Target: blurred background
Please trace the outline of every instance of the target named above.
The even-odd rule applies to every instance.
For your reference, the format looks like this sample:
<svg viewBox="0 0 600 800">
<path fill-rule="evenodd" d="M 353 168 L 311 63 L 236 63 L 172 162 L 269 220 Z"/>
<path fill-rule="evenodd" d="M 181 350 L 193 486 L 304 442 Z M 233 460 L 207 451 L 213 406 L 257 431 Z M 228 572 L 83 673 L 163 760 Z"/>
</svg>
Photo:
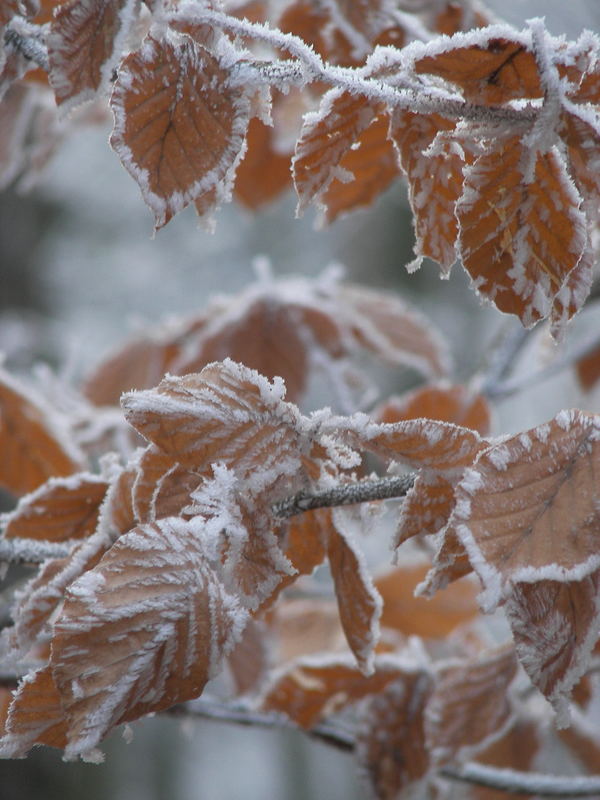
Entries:
<svg viewBox="0 0 600 800">
<path fill-rule="evenodd" d="M 234 203 L 221 209 L 213 235 L 199 226 L 195 213 L 189 208 L 152 238 L 152 219 L 135 185 L 107 144 L 110 124 L 77 129 L 65 142 L 35 187 L 25 195 L 8 186 L 0 195 L 0 347 L 10 368 L 27 372 L 41 359 L 69 376 L 80 377 L 111 348 L 147 322 L 200 310 L 212 294 L 237 292 L 253 280 L 252 258 L 267 255 L 277 276 L 295 273 L 315 275 L 332 262 L 343 264 L 349 280 L 398 292 L 431 317 L 451 344 L 459 378 L 467 379 L 481 362 L 505 321 L 494 310 L 480 306 L 463 272 L 457 265 L 448 281 L 439 281 L 439 269 L 427 263 L 413 276 L 403 269 L 412 257 L 412 225 L 404 188 L 399 181 L 370 209 L 338 221 L 329 229 L 315 231 L 313 211 L 295 220 L 295 199 L 290 193 L 270 207 L 252 215 Z M 348 800 L 365 796 L 351 758 L 292 732 L 254 730 L 205 721 L 185 722 L 163 717 L 135 723 L 133 742 L 126 744 L 118 731 L 107 741 L 105 765 L 62 764 L 58 753 L 37 750 L 24 762 L 0 762 L 0 800 L 68 798 L 142 800 L 256 800 L 270 798 Z M 544 15 L 552 33 L 576 37 L 584 27 L 600 32 L 600 3 L 596 0 L 496 0 L 487 5 L 516 25 L 533 16 Z M 496 410 L 496 433 L 510 432 L 544 421 L 562 407 L 581 402 L 574 383 L 565 373 L 552 381 L 504 401 Z M 386 371 L 383 394 L 408 386 L 416 376 Z M 547 345 L 539 339 L 534 356 L 543 360 Z M 520 369 L 531 369 L 526 357 Z"/>
</svg>

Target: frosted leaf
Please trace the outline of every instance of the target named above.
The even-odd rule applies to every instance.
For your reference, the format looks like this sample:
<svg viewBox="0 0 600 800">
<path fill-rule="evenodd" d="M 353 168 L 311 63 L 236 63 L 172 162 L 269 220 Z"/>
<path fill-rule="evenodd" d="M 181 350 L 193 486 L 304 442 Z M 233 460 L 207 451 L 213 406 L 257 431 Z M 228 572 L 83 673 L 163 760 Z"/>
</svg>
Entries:
<svg viewBox="0 0 600 800">
<path fill-rule="evenodd" d="M 432 758 L 438 766 L 452 760 L 460 749 L 467 748 L 472 752 L 486 745 L 491 737 L 497 736 L 510 718 L 511 708 L 507 695 L 507 689 L 515 676 L 517 667 L 514 649 L 511 644 L 492 653 L 486 653 L 476 660 L 446 665 L 441 664 L 436 672 L 434 689 L 426 711 L 426 732 Z"/>
<path fill-rule="evenodd" d="M 270 665 L 270 651 L 267 640 L 267 635 L 264 623 L 251 619 L 244 630 L 240 640 L 235 645 L 227 658 L 227 665 L 233 680 L 236 694 L 246 694 L 258 689 L 264 680 Z"/>
<path fill-rule="evenodd" d="M 567 172 L 564 160 L 555 147 L 544 153 L 529 152 L 519 136 L 499 138 L 465 170 L 464 192 L 457 206 L 461 257 L 478 293 L 492 302 L 499 310 L 517 315 L 527 328 L 551 314 L 553 302 L 568 275 L 578 264 L 587 247 L 586 219 L 580 208 L 581 200 Z M 577 298 L 579 308 L 585 299 L 585 294 Z M 531 166 L 531 177 L 527 176 L 529 159 Z"/>
<path fill-rule="evenodd" d="M 95 531 L 98 520 L 99 510 L 107 491 L 108 485 L 105 480 L 90 473 L 81 473 L 65 478 L 51 478 L 34 492 L 21 498 L 15 510 L 4 518 L 5 526 L 4 535 L 7 539 L 17 537 L 60 542 L 68 540 L 85 538 Z"/>
<path fill-rule="evenodd" d="M 456 504 L 449 526 L 455 530 L 484 586 L 486 603 L 490 608 L 500 602 L 504 592 L 510 592 L 509 582 L 535 582 L 545 579 L 561 581 L 580 580 L 600 566 L 597 541 L 599 507 L 596 477 L 600 455 L 598 418 L 580 411 L 564 411 L 545 425 L 509 438 L 482 453 L 456 489 Z"/>
<path fill-rule="evenodd" d="M 432 28 L 445 36 L 451 36 L 455 33 L 463 31 L 473 27 L 484 27 L 490 24 L 490 20 L 485 14 L 482 8 L 475 9 L 471 3 L 464 5 L 460 5 L 455 2 L 450 1 L 445 3 L 445 7 L 439 12 L 435 18 Z"/>
<path fill-rule="evenodd" d="M 516 99 L 540 97 L 544 94 L 535 57 L 529 48 L 526 37 L 509 38 L 498 34 L 500 29 L 493 27 L 488 31 L 471 34 L 458 34 L 449 41 L 441 39 L 427 47 L 427 55 L 415 60 L 413 67 L 416 73 L 436 75 L 460 87 L 466 99 L 471 102 L 495 105 Z"/>
<path fill-rule="evenodd" d="M 374 650 L 379 638 L 379 620 L 382 608 L 381 598 L 368 572 L 364 556 L 347 533 L 337 528 L 334 515 L 328 538 L 328 558 L 337 599 L 341 623 L 349 645 L 356 658 L 360 669 L 366 674 L 372 673 L 374 661 Z"/>
<path fill-rule="evenodd" d="M 503 734 L 496 738 L 477 754 L 478 763 L 517 770 L 527 771 L 533 769 L 535 757 L 542 745 L 543 734 L 540 725 L 530 719 L 515 717 L 510 725 Z M 474 795 L 475 800 L 506 800 L 510 795 L 503 791 L 501 793 L 481 787 L 476 789 Z"/>
<path fill-rule="evenodd" d="M 427 377 L 440 377 L 448 371 L 452 363 L 448 348 L 440 333 L 426 317 L 397 297 L 353 284 L 340 287 L 338 297 L 341 313 L 347 315 L 348 324 L 360 345 L 390 364 L 411 366 Z"/>
<path fill-rule="evenodd" d="M 49 79 L 55 93 L 57 105 L 64 109 L 70 109 L 91 98 L 99 91 L 109 87 L 113 71 L 121 57 L 131 27 L 135 22 L 137 7 L 134 0 L 69 0 L 58 7 L 53 19 L 47 41 L 50 66 Z"/>
<path fill-rule="evenodd" d="M 511 586 L 511 592 L 506 604 L 506 611 L 512 630 L 519 659 L 532 682 L 552 704 L 557 712 L 559 725 L 564 726 L 569 720 L 568 703 L 572 690 L 587 669 L 594 646 L 600 637 L 600 569 L 578 580 L 568 581 L 541 580 L 534 583 L 516 582 Z"/>
<path fill-rule="evenodd" d="M 151 444 L 145 451 L 138 462 L 136 475 L 132 490 L 132 500 L 137 522 L 151 522 L 164 517 L 181 515 L 182 511 L 190 502 L 192 492 L 198 487 L 202 479 L 199 475 L 183 468 L 167 455 Z"/>
<path fill-rule="evenodd" d="M 247 139 L 247 151 L 237 170 L 234 194 L 237 200 L 245 207 L 251 210 L 255 210 L 272 202 L 284 191 L 291 186 L 291 177 L 290 168 L 291 152 L 283 153 L 278 151 L 275 131 L 257 118 L 253 118 L 249 125 Z"/>
<path fill-rule="evenodd" d="M 428 750 L 425 739 L 424 713 L 431 689 L 431 676 L 423 671 L 406 669 L 372 698 L 368 702 L 362 710 L 356 743 L 356 753 L 359 764 L 365 770 L 375 796 L 384 800 L 395 800 L 405 788 L 426 778 L 430 767 Z"/>
<path fill-rule="evenodd" d="M 399 669 L 396 659 L 379 655 L 375 660 L 375 671 L 367 678 L 350 659 L 340 656 L 320 657 L 314 656 L 300 659 L 287 665 L 273 675 L 263 694 L 260 706 L 262 710 L 283 712 L 303 728 L 310 729 L 321 719 L 336 712 L 370 694 L 378 694 L 384 686 L 397 677 Z"/>
<path fill-rule="evenodd" d="M 66 476 L 78 471 L 81 465 L 81 456 L 70 440 L 66 431 L 62 429 L 62 420 L 38 398 L 4 372 L 0 370 L 0 447 L 2 451 L 0 470 L 0 483 L 16 495 L 34 490 L 52 476 Z"/>
<path fill-rule="evenodd" d="M 335 601 L 320 597 L 318 599 L 302 598 L 284 598 L 279 601 L 273 610 L 270 622 L 270 631 L 274 641 L 274 649 L 277 664 L 283 664 L 314 654 L 347 652 L 347 643 L 340 623 L 339 612 Z"/>
<path fill-rule="evenodd" d="M 436 591 L 446 588 L 448 584 L 461 578 L 471 573 L 473 568 L 466 551 L 453 526 L 447 525 L 440 534 L 441 536 L 431 569 L 423 581 L 416 589 L 416 594 L 425 597 L 432 597 Z"/>
<path fill-rule="evenodd" d="M 491 425 L 491 409 L 485 397 L 472 391 L 466 386 L 458 384 L 452 385 L 442 382 L 436 384 L 430 384 L 399 396 L 392 396 L 374 410 L 373 415 L 376 420 L 386 423 L 394 423 L 406 419 L 427 418 L 449 422 L 472 429 L 483 435 L 489 434 Z"/>
<path fill-rule="evenodd" d="M 55 624 L 52 644 L 51 669 L 69 723 L 67 757 L 83 753 L 97 745 L 113 726 L 199 695 L 207 681 L 220 669 L 222 659 L 231 649 L 246 623 L 246 615 L 234 598 L 227 594 L 205 556 L 201 543 L 188 523 L 171 517 L 151 525 L 140 526 L 119 539 L 95 569 L 86 573 L 69 588 L 62 612 Z"/>
<path fill-rule="evenodd" d="M 425 577 L 428 567 L 423 564 L 400 566 L 383 574 L 375 579 L 374 584 L 383 601 L 383 608 L 380 622 L 381 626 L 397 630 L 406 635 L 415 635 L 427 638 L 443 638 L 460 625 L 474 619 L 479 612 L 476 601 L 477 587 L 474 583 L 464 581 L 457 583 L 438 593 L 432 599 L 425 599 L 414 595 L 415 588 Z"/>
<path fill-rule="evenodd" d="M 434 534 L 440 531 L 446 524 L 454 507 L 454 487 L 452 483 L 441 476 L 427 471 L 418 475 L 413 485 L 404 498 L 400 512 L 397 528 L 394 539 L 394 548 L 398 548 L 403 543 L 414 536 L 421 534 Z"/>
<path fill-rule="evenodd" d="M 0 755 L 12 758 L 24 757 L 34 744 L 41 744 L 61 748 L 66 745 L 67 723 L 61 699 L 48 666 L 26 676 L 17 691 L 10 706 L 5 735 L 0 738 Z"/>
<path fill-rule="evenodd" d="M 357 415 L 345 419 L 343 425 L 340 420 L 338 435 L 356 449 L 364 449 L 376 454 L 386 462 L 395 461 L 417 468 L 423 467 L 445 472 L 452 473 L 471 464 L 478 452 L 485 447 L 485 443 L 474 431 L 448 423 L 425 419 L 408 420 L 389 424 L 371 422 L 363 415 Z"/>
<path fill-rule="evenodd" d="M 125 167 L 138 183 L 146 202 L 154 214 L 156 227 L 160 228 L 192 201 L 199 202 L 206 196 L 211 200 L 206 205 L 212 207 L 220 201 L 229 199 L 231 185 L 237 165 L 244 151 L 244 143 L 250 115 L 250 102 L 245 88 L 230 83 L 230 67 L 186 35 L 167 31 L 161 39 L 151 32 L 138 51 L 127 57 L 121 64 L 111 99 L 115 122 L 111 143 Z"/>
<path fill-rule="evenodd" d="M 167 376 L 155 390 L 125 394 L 122 401 L 128 421 L 161 450 L 188 470 L 201 474 L 214 462 L 219 461 L 235 469 L 240 478 L 254 476 L 273 482 L 283 474 L 294 475 L 300 466 L 299 414 L 294 406 L 283 401 L 284 389 L 281 382 L 269 383 L 267 379 L 239 364 L 227 360 L 206 367 L 199 373 L 178 378 Z"/>
<path fill-rule="evenodd" d="M 67 587 L 85 572 L 95 567 L 112 543 L 110 538 L 104 531 L 99 530 L 74 547 L 70 554 L 63 558 L 51 559 L 43 563 L 38 573 L 15 593 L 14 603 L 11 609 L 14 625 L 3 632 L 3 643 L 6 650 L 13 657 L 26 655 L 42 635 L 48 633 L 48 627 L 52 618 L 63 601 Z"/>
<path fill-rule="evenodd" d="M 600 345 L 592 350 L 589 354 L 579 359 L 576 364 L 576 373 L 580 384 L 584 391 L 590 391 L 597 383 L 600 378 Z"/>
<path fill-rule="evenodd" d="M 455 245 L 458 229 L 455 213 L 455 205 L 461 194 L 463 164 L 465 156 L 464 150 L 454 145 L 451 138 L 444 138 L 434 152 L 426 152 L 439 134 L 453 131 L 455 123 L 435 114 L 419 115 L 409 111 L 399 110 L 393 114 L 390 129 L 390 136 L 397 150 L 400 166 L 407 178 L 409 186 L 409 200 L 413 214 L 416 241 L 415 250 L 417 257 L 427 256 L 440 264 L 443 273 L 447 275 L 456 259 Z"/>
</svg>

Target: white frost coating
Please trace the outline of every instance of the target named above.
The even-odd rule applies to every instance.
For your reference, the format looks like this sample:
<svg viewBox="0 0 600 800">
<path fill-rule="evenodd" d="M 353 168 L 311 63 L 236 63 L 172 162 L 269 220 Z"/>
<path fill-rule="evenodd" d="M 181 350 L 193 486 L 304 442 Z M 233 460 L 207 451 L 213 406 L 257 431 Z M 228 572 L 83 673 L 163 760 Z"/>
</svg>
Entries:
<svg viewBox="0 0 600 800">
<path fill-rule="evenodd" d="M 474 468 L 467 468 L 464 473 L 459 485 L 467 494 L 472 495 L 480 488 L 483 486 L 483 478 L 480 472 Z M 458 505 L 457 503 L 456 512 L 458 515 Z M 469 503 L 469 514 L 470 512 L 470 501 Z"/>
<path fill-rule="evenodd" d="M 512 457 L 509 448 L 503 445 L 496 445 L 498 446 L 493 446 L 487 450 L 485 454 L 494 467 L 499 471 L 505 471 L 512 462 Z"/>
<path fill-rule="evenodd" d="M 554 420 L 559 427 L 566 431 L 570 430 L 577 420 L 579 416 L 579 412 L 575 410 L 565 410 L 560 411 L 555 417 Z"/>
</svg>

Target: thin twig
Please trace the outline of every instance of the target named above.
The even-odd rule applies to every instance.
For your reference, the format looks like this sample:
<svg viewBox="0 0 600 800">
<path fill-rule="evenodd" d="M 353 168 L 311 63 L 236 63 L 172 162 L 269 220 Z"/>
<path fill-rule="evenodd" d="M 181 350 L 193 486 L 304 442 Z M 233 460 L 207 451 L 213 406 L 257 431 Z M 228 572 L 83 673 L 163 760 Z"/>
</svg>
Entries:
<svg viewBox="0 0 600 800">
<path fill-rule="evenodd" d="M 178 705 L 168 709 L 167 713 L 177 716 L 188 716 L 207 719 L 246 726 L 274 729 L 287 728 L 293 730 L 298 730 L 298 726 L 285 715 L 272 712 L 260 712 L 241 707 L 237 707 L 201 698 L 184 705 Z M 355 745 L 354 737 L 339 727 L 321 724 L 305 731 L 308 736 L 345 752 L 353 752 Z"/>
<path fill-rule="evenodd" d="M 523 772 L 484 765 L 478 763 L 470 762 L 458 767 L 446 767 L 439 771 L 441 775 L 450 779 L 478 785 L 516 794 L 566 798 L 579 797 L 588 797 L 600 794 L 600 776 L 575 777 Z"/>
<path fill-rule="evenodd" d="M 374 501 L 404 497 L 414 483 L 416 477 L 412 472 L 403 475 L 373 480 L 369 479 L 353 483 L 339 485 L 322 491 L 313 493 L 301 492 L 275 504 L 272 508 L 274 515 L 281 518 L 288 518 L 307 511 L 321 508 L 348 505 Z"/>
<path fill-rule="evenodd" d="M 27 59 L 32 61 L 45 71 L 49 72 L 49 63 L 47 47 L 42 39 L 43 33 L 40 27 L 29 23 L 22 19 L 17 17 L 12 19 L 4 32 L 4 40 L 5 44 L 11 46 L 20 52 Z"/>
</svg>

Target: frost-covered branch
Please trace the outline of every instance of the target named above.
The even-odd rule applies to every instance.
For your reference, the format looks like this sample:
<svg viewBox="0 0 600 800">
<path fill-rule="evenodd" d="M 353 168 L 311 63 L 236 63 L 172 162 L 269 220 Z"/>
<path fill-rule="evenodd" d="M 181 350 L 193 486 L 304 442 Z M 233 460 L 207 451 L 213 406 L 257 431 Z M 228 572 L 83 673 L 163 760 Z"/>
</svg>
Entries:
<svg viewBox="0 0 600 800">
<path fill-rule="evenodd" d="M 274 505 L 273 512 L 277 517 L 286 518 L 311 510 L 321 508 L 355 504 L 372 501 L 404 497 L 414 483 L 415 474 L 409 473 L 401 476 L 377 479 L 369 479 L 330 488 L 317 493 L 300 492 Z"/>
<path fill-rule="evenodd" d="M 515 794 L 532 795 L 544 797 L 561 797 L 565 798 L 580 797 L 589 797 L 600 793 L 600 776 L 579 777 L 551 775 L 523 772 L 484 765 L 477 763 L 471 762 L 458 767 L 448 767 L 441 770 L 440 774 L 448 778 Z"/>
<path fill-rule="evenodd" d="M 73 546 L 73 542 L 54 542 L 20 538 L 0 539 L 0 563 L 27 563 L 36 564 L 41 563 L 51 558 L 61 558 L 67 556 Z"/>
<path fill-rule="evenodd" d="M 269 83 L 276 82 L 298 85 L 317 80 L 353 93 L 361 94 L 374 102 L 383 102 L 391 108 L 409 110 L 416 113 L 437 113 L 448 117 L 483 122 L 505 122 L 530 125 L 537 117 L 537 110 L 529 106 L 518 109 L 500 106 L 481 106 L 465 101 L 460 95 L 451 93 L 437 86 L 419 83 L 398 65 L 392 83 L 375 78 L 363 77 L 360 70 L 332 65 L 327 63 L 299 37 L 270 28 L 267 24 L 252 23 L 245 19 L 234 18 L 222 12 L 186 6 L 172 16 L 174 20 L 180 19 L 198 24 L 209 24 L 240 36 L 246 36 L 286 51 L 302 65 L 303 69 L 299 70 L 295 61 L 253 63 L 252 67 Z"/>
<path fill-rule="evenodd" d="M 18 17 L 14 17 L 4 31 L 4 42 L 21 52 L 23 56 L 34 63 L 47 72 L 49 71 L 49 64 L 47 48 L 41 37 L 43 33 L 39 26 L 31 24 Z"/>
<path fill-rule="evenodd" d="M 538 774 L 487 766 L 473 761 L 459 766 L 442 768 L 439 774 L 446 778 L 515 794 L 534 795 L 545 797 L 588 797 L 600 793 L 600 776 L 576 777 Z M 227 705 L 214 700 L 200 698 L 186 704 L 173 707 L 167 713 L 180 716 L 208 719 L 247 726 L 271 729 L 298 729 L 295 723 L 283 714 L 257 711 L 246 707 Z M 345 752 L 352 752 L 355 747 L 355 740 L 351 733 L 337 725 L 320 724 L 304 732 L 310 737 Z"/>
<path fill-rule="evenodd" d="M 273 712 L 261 712 L 242 707 L 223 704 L 212 700 L 200 698 L 186 704 L 172 707 L 167 713 L 174 715 L 201 718 L 260 728 L 273 729 L 288 728 L 297 731 L 297 726 L 285 715 Z M 355 746 L 354 737 L 339 727 L 330 725 L 320 724 L 305 732 L 310 737 L 346 752 L 352 752 Z"/>
</svg>

